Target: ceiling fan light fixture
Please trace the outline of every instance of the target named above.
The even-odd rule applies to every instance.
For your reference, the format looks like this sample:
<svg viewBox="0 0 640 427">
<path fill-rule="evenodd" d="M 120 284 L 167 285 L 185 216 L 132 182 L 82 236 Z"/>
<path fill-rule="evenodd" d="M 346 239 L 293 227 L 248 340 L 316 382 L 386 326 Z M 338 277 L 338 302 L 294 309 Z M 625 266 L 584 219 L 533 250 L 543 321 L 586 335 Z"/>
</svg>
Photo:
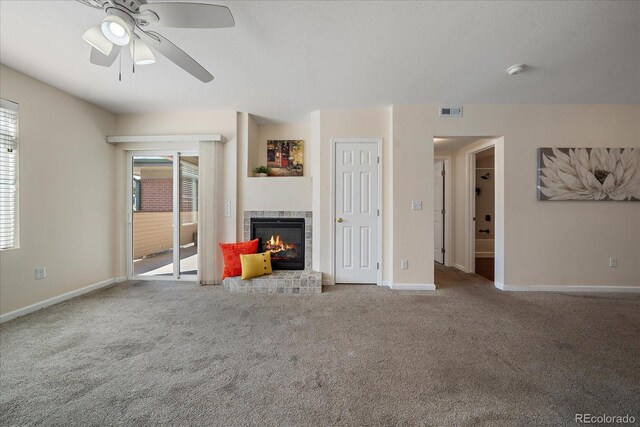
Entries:
<svg viewBox="0 0 640 427">
<path fill-rule="evenodd" d="M 145 43 L 140 39 L 136 37 L 135 42 L 130 44 L 130 49 L 131 55 L 136 65 L 148 65 L 157 62 L 153 53 L 146 43 Z"/>
<path fill-rule="evenodd" d="M 95 26 L 88 29 L 83 35 L 83 40 L 103 54 L 108 56 L 111 52 L 113 48 L 113 43 L 106 39 L 101 30 L 99 26 Z"/>
<path fill-rule="evenodd" d="M 123 46 L 127 45 L 131 40 L 132 30 L 130 24 L 120 17 L 113 15 L 108 15 L 103 20 L 101 26 L 102 34 L 111 42 L 116 45 Z"/>
</svg>

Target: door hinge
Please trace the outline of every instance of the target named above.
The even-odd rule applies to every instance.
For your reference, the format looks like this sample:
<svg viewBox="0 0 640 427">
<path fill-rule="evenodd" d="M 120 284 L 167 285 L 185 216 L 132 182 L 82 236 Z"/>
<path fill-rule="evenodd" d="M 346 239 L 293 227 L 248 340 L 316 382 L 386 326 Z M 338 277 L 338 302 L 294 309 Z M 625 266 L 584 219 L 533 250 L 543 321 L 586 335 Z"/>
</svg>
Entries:
<svg viewBox="0 0 640 427">
<path fill-rule="evenodd" d="M 442 209 L 441 212 L 442 215 L 445 215 L 446 214 L 446 210 L 444 209 Z"/>
<path fill-rule="evenodd" d="M 377 263 L 377 270 L 379 270 L 379 263 Z"/>
<path fill-rule="evenodd" d="M 445 248 L 441 248 L 441 253 L 445 254 L 443 253 L 445 253 Z"/>
<path fill-rule="evenodd" d="M 443 176 L 447 175 L 446 174 L 445 170 L 442 170 L 441 175 Z"/>
<path fill-rule="evenodd" d="M 377 160 L 378 165 L 380 162 L 380 158 L 378 155 Z"/>
<path fill-rule="evenodd" d="M 377 216 L 380 216 L 380 211 L 381 210 L 377 209 Z"/>
</svg>

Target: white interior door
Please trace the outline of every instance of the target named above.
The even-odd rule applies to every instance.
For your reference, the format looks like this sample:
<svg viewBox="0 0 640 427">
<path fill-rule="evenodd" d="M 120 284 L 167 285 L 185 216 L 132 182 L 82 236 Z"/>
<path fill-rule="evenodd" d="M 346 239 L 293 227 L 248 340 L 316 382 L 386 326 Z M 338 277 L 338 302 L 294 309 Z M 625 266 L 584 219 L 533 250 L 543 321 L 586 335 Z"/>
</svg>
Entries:
<svg viewBox="0 0 640 427">
<path fill-rule="evenodd" d="M 444 264 L 444 169 L 444 160 L 436 160 L 434 163 L 434 225 L 434 260 L 440 264 Z"/>
<path fill-rule="evenodd" d="M 378 266 L 378 223 L 379 219 L 378 188 L 378 144 L 374 142 L 336 142 L 334 163 L 335 179 L 335 283 L 376 283 Z"/>
</svg>

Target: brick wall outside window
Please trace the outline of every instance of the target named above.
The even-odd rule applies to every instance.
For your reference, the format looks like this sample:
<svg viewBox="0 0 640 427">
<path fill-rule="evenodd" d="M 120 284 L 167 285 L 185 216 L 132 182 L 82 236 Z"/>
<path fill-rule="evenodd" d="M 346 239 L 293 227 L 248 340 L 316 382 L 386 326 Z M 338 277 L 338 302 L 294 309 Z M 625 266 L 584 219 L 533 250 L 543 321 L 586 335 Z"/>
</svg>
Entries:
<svg viewBox="0 0 640 427">
<path fill-rule="evenodd" d="M 140 210 L 144 212 L 169 212 L 173 210 L 173 188 L 172 179 L 142 179 L 140 182 Z"/>
<path fill-rule="evenodd" d="M 142 179 L 140 182 L 140 211 L 145 212 L 168 212 L 172 211 L 173 195 L 172 179 Z M 182 212 L 189 212 L 197 208 L 197 196 L 195 188 L 196 182 L 189 180 L 183 180 L 181 184 L 181 195 L 180 208 Z"/>
</svg>

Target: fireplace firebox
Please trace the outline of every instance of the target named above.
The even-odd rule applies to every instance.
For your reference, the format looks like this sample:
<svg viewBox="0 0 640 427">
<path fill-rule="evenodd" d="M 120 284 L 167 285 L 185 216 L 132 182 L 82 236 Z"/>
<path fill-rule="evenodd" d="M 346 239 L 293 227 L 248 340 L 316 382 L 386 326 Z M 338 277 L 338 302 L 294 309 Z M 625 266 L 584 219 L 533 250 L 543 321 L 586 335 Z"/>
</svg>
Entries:
<svg viewBox="0 0 640 427">
<path fill-rule="evenodd" d="M 272 270 L 304 270 L 305 266 L 305 222 L 304 218 L 251 218 L 250 222 L 251 226 L 251 239 L 259 239 L 258 252 L 271 251 Z"/>
</svg>

